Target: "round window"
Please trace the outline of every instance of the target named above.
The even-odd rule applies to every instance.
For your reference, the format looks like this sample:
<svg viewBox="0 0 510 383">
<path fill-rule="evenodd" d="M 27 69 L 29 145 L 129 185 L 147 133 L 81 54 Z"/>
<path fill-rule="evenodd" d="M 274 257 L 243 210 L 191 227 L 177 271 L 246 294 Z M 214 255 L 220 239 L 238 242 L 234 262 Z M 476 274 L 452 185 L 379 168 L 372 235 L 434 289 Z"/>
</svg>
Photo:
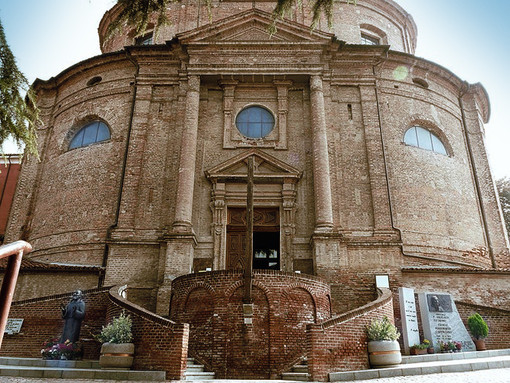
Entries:
<svg viewBox="0 0 510 383">
<path fill-rule="evenodd" d="M 236 125 L 238 129 L 245 137 L 252 138 L 262 138 L 268 135 L 273 130 L 275 122 L 274 118 L 271 112 L 263 107 L 257 106 L 251 106 L 242 110 L 236 117 Z"/>
</svg>

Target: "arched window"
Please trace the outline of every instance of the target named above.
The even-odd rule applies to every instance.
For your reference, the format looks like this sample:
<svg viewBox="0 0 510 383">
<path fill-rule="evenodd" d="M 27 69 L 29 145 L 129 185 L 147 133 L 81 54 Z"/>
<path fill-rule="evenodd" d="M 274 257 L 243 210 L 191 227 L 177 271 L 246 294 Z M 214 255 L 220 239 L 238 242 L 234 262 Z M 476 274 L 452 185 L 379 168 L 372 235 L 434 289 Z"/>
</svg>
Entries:
<svg viewBox="0 0 510 383">
<path fill-rule="evenodd" d="M 447 152 L 443 143 L 435 134 L 424 128 L 419 126 L 414 126 L 407 130 L 404 136 L 404 143 L 408 145 L 417 147 L 438 153 L 442 154 L 447 155 Z"/>
<path fill-rule="evenodd" d="M 94 121 L 87 124 L 78 131 L 74 136 L 71 141 L 69 145 L 69 149 L 73 149 L 87 146 L 97 142 L 105 141 L 110 139 L 110 131 L 104 122 L 100 121 Z"/>
<path fill-rule="evenodd" d="M 236 125 L 238 129 L 245 137 L 252 138 L 262 138 L 268 135 L 273 130 L 275 122 L 274 118 L 271 112 L 265 108 L 260 106 L 249 106 L 241 111 L 236 118 Z"/>
</svg>

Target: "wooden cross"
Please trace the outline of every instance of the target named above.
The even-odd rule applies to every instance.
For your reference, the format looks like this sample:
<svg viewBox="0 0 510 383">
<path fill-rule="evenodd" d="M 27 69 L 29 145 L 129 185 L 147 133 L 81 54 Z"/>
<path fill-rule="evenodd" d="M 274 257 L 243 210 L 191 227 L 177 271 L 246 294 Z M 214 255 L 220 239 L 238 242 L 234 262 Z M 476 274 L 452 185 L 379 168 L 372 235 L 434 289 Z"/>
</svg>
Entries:
<svg viewBox="0 0 510 383">
<path fill-rule="evenodd" d="M 253 271 L 253 234 L 254 190 L 253 192 L 254 184 L 254 157 L 253 155 L 248 158 L 247 190 L 247 208 L 246 219 L 247 223 L 246 244 L 246 254 L 247 260 L 246 265 L 243 271 L 244 288 L 243 301 L 246 304 L 252 303 L 252 293 Z"/>
</svg>

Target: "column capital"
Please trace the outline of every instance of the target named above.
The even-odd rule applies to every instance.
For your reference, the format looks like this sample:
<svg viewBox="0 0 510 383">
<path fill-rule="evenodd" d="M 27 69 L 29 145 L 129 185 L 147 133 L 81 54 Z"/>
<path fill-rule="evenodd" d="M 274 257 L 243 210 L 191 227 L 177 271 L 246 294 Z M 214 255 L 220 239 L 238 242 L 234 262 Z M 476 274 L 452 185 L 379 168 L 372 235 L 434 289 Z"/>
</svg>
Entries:
<svg viewBox="0 0 510 383">
<path fill-rule="evenodd" d="M 190 91 L 199 92 L 200 88 L 200 76 L 196 75 L 192 75 L 188 76 L 188 91 Z"/>
<path fill-rule="evenodd" d="M 323 86 L 322 77 L 318 75 L 314 75 L 310 76 L 310 87 L 311 91 L 317 91 L 322 92 L 323 90 Z"/>
</svg>

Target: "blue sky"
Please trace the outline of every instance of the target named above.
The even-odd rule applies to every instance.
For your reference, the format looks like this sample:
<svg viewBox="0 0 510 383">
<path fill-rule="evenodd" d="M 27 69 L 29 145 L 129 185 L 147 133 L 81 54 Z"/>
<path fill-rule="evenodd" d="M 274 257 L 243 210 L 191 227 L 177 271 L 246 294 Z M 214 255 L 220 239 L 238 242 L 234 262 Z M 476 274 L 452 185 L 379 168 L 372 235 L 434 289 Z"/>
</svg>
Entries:
<svg viewBox="0 0 510 383">
<path fill-rule="evenodd" d="M 446 67 L 462 79 L 472 83 L 481 82 L 488 91 L 491 101 L 491 121 L 486 126 L 486 141 L 491 167 L 497 179 L 504 176 L 510 177 L 510 125 L 505 112 L 510 109 L 510 72 L 508 68 L 510 60 L 510 0 L 483 1 L 479 0 L 396 0 L 402 7 L 412 15 L 418 27 L 418 42 L 416 54 Z M 31 82 L 36 78 L 48 79 L 81 60 L 100 54 L 97 30 L 102 14 L 114 4 L 116 0 L 0 0 L 0 15 L 8 41 L 21 69 Z"/>
</svg>

